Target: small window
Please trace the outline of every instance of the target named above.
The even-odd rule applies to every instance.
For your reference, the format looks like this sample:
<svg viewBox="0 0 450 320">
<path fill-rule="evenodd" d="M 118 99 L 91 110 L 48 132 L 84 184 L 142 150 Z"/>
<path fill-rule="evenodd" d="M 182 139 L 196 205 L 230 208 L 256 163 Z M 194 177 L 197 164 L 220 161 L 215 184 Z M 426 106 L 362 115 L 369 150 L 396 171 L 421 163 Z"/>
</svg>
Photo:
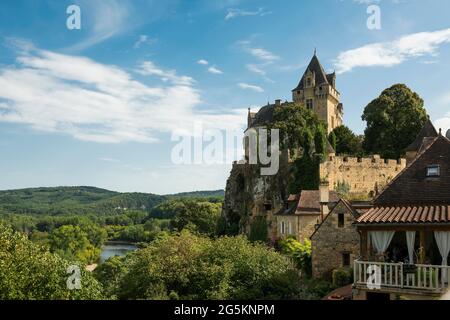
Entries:
<svg viewBox="0 0 450 320">
<path fill-rule="evenodd" d="M 311 78 L 307 78 L 306 83 L 308 88 L 309 87 L 313 84 L 312 83 Z"/>
<path fill-rule="evenodd" d="M 345 219 L 344 214 L 338 214 L 338 226 L 339 228 L 343 228 L 345 224 Z"/>
<path fill-rule="evenodd" d="M 440 166 L 438 165 L 427 166 L 427 177 L 439 177 L 440 175 Z"/>
<path fill-rule="evenodd" d="M 283 221 L 282 220 L 280 228 L 282 229 L 280 230 L 282 235 L 286 234 L 285 233 L 285 222 Z"/>
<path fill-rule="evenodd" d="M 272 204 L 270 203 L 265 203 L 264 206 L 265 210 L 268 211 L 272 210 Z"/>
<path fill-rule="evenodd" d="M 350 267 L 350 254 L 348 253 L 343 253 L 342 256 L 342 263 L 343 267 Z"/>
<path fill-rule="evenodd" d="M 306 105 L 307 109 L 312 110 L 313 108 L 313 100 L 311 99 L 307 99 L 306 101 Z"/>
</svg>

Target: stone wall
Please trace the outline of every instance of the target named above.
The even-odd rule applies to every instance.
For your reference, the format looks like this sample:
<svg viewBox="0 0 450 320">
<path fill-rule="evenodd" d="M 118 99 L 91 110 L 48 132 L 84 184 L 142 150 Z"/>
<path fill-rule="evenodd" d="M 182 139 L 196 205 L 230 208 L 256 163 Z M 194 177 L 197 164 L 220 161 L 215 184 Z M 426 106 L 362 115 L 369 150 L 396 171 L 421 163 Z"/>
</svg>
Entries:
<svg viewBox="0 0 450 320">
<path fill-rule="evenodd" d="M 370 196 L 376 195 L 406 167 L 406 159 L 394 160 L 388 160 L 382 159 L 376 155 L 370 158 L 359 158 L 331 156 L 324 162 L 320 166 L 320 173 L 321 179 L 329 182 L 331 190 L 336 190 L 339 183 L 344 183 L 348 185 L 350 189 L 350 193 L 363 194 Z"/>
<path fill-rule="evenodd" d="M 352 225 L 355 219 L 353 215 L 341 201 L 326 218 L 320 227 L 312 237 L 312 263 L 313 277 L 317 278 L 330 277 L 332 270 L 343 267 L 343 254 L 346 253 L 350 254 L 350 264 L 352 265 L 353 261 L 359 257 L 360 253 L 360 238 L 356 228 Z M 338 225 L 338 214 L 344 214 L 345 220 L 342 229 Z"/>
<path fill-rule="evenodd" d="M 305 239 L 309 239 L 315 230 L 316 225 L 320 222 L 320 215 L 309 214 L 311 215 L 280 215 L 276 216 L 277 226 L 277 230 L 276 238 L 284 238 L 288 236 L 293 236 L 300 242 L 304 242 Z M 281 222 L 291 223 L 292 229 L 290 234 L 281 234 Z"/>
</svg>

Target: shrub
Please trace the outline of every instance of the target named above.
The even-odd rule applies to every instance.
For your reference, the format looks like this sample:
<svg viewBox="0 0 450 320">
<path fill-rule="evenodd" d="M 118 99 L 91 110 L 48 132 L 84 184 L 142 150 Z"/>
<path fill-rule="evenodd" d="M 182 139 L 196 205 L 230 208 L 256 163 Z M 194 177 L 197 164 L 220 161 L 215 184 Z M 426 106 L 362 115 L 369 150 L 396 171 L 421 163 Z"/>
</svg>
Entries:
<svg viewBox="0 0 450 320">
<path fill-rule="evenodd" d="M 353 277 L 351 269 L 345 268 L 341 268 L 333 270 L 332 275 L 332 282 L 334 287 L 338 288 L 343 287 L 352 283 L 353 281 Z"/>
</svg>

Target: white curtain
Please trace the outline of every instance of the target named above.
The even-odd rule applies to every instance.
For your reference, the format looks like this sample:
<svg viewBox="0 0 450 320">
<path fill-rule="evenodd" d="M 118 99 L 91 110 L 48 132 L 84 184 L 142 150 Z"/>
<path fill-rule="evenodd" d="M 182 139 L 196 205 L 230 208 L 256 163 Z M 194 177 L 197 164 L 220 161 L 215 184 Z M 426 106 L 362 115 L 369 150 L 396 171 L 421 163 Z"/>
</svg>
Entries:
<svg viewBox="0 0 450 320">
<path fill-rule="evenodd" d="M 450 249 L 450 232 L 434 232 L 435 237 L 442 259 L 442 264 L 443 266 L 447 266 L 447 260 L 449 255 Z"/>
<path fill-rule="evenodd" d="M 414 251 L 416 232 L 414 231 L 407 231 L 406 234 L 407 243 L 409 258 L 409 264 L 414 264 Z"/>
<path fill-rule="evenodd" d="M 391 242 L 395 234 L 395 231 L 375 231 L 373 232 L 369 232 L 370 237 L 372 241 L 372 243 L 378 254 L 381 255 L 385 253 Z"/>
</svg>

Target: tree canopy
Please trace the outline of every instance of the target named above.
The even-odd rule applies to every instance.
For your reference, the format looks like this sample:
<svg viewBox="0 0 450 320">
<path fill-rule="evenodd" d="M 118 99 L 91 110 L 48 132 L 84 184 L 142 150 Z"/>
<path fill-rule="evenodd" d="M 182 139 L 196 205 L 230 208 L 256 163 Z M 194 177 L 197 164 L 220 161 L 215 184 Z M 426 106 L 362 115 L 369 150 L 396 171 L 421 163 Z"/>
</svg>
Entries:
<svg viewBox="0 0 450 320">
<path fill-rule="evenodd" d="M 414 140 L 427 120 L 427 114 L 424 105 L 423 99 L 404 84 L 397 84 L 381 92 L 380 96 L 371 102 L 365 109 L 362 119 L 367 122 L 367 127 L 365 131 L 364 149 L 367 153 L 378 154 L 385 158 L 398 158 L 404 155 L 406 149 Z"/>
<path fill-rule="evenodd" d="M 347 127 L 347 126 L 343 125 L 336 128 L 331 132 L 329 136 L 329 140 L 332 141 L 337 155 L 345 155 L 360 156 L 363 154 L 363 150 L 362 146 L 363 138 L 354 134 L 352 130 Z"/>
<path fill-rule="evenodd" d="M 197 236 L 185 231 L 178 235 L 173 235 L 161 240 L 152 242 L 148 247 L 133 253 L 129 260 L 128 271 L 123 275 L 118 296 L 123 299 L 272 299 L 295 298 L 299 293 L 300 279 L 284 257 L 262 244 L 252 244 L 244 237 L 225 237 L 214 240 L 204 237 Z"/>
<path fill-rule="evenodd" d="M 68 300 L 79 299 L 84 300 L 103 299 L 102 287 L 100 283 L 93 278 L 91 274 L 85 271 L 83 266 L 78 266 L 81 273 L 81 290 L 69 290 L 67 286 L 67 281 L 70 274 L 67 273 L 69 266 L 77 264 L 72 263 L 56 254 L 51 253 L 46 249 L 29 241 L 26 235 L 21 233 L 15 232 L 9 227 L 0 224 L 0 300 Z"/>
</svg>

